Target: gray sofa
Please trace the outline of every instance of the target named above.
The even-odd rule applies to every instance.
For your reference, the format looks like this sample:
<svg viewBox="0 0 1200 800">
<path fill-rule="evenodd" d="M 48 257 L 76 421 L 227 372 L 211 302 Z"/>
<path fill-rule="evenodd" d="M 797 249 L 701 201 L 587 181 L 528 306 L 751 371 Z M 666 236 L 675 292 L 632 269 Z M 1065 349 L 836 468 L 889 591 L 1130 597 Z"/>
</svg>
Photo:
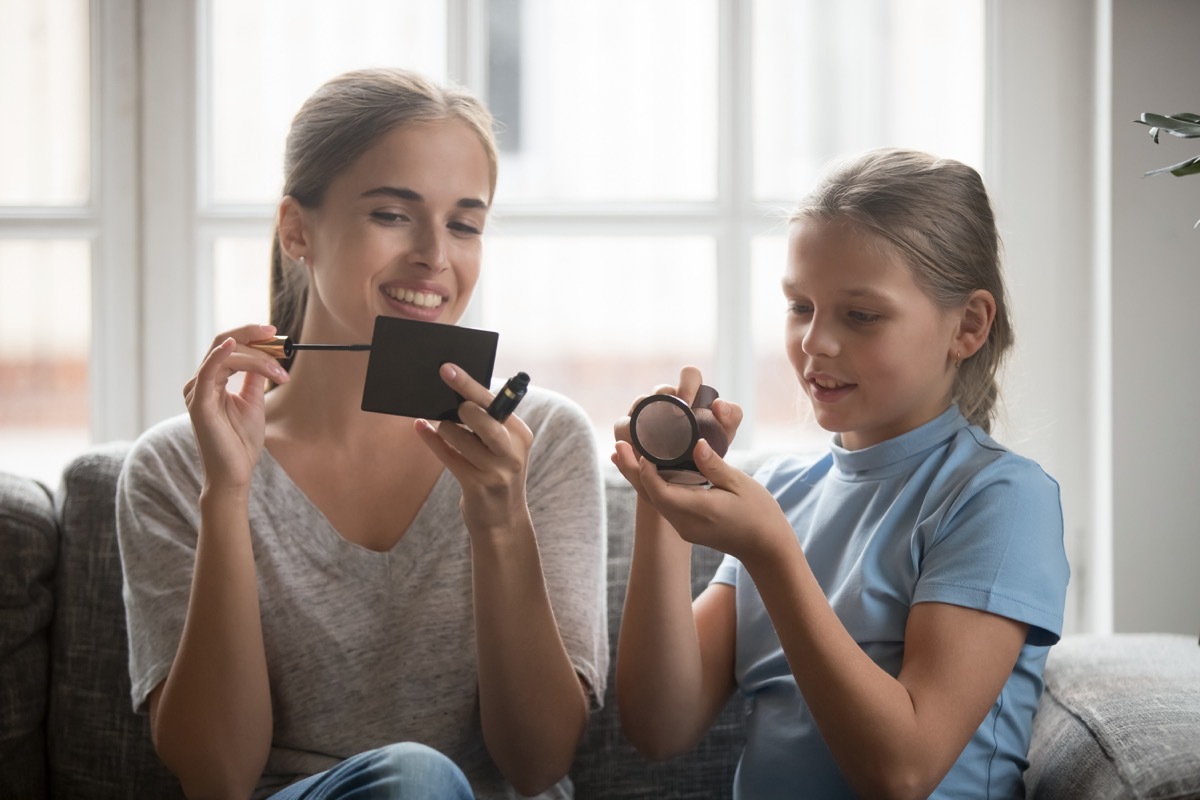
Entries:
<svg viewBox="0 0 1200 800">
<path fill-rule="evenodd" d="M 120 569 L 114 529 L 114 486 L 128 444 L 118 443 L 91 448 L 71 463 L 54 491 L 26 477 L 0 474 L 0 798 L 178 798 L 178 784 L 158 762 L 149 742 L 147 721 L 130 710 Z M 1200 648 L 1191 636 L 1149 635 L 1108 637 L 1069 637 L 1053 650 L 1047 670 L 1047 687 L 1037 719 L 1027 778 L 1032 798 L 1200 798 Z M 636 798 L 704 799 L 727 797 L 743 738 L 739 703 L 735 697 L 705 740 L 691 754 L 665 763 L 649 764 L 635 753 L 620 731 L 610 677 L 606 707 L 591 720 L 572 773 L 580 800 Z M 612 468 L 606 474 L 610 634 L 614 648 L 631 547 L 633 493 Z M 693 575 L 696 589 L 705 583 L 719 557 L 708 551 L 696 554 Z M 734 454 L 743 467 L 757 460 Z"/>
</svg>

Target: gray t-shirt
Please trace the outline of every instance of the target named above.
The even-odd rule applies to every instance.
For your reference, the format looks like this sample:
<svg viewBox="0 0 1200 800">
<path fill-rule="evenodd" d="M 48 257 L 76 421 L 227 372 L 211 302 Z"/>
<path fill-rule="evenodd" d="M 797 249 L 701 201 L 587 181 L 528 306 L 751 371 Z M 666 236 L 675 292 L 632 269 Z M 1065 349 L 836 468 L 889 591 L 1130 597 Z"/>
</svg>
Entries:
<svg viewBox="0 0 1200 800">
<path fill-rule="evenodd" d="M 398 741 L 418 741 L 445 753 L 463 767 L 480 798 L 516 796 L 489 758 L 483 740 L 479 715 L 469 539 L 460 512 L 461 487 L 445 470 L 406 533 L 391 551 L 379 553 L 345 541 L 265 449 L 255 471 L 249 510 L 274 716 L 273 745 L 255 796 L 260 798 L 299 778 L 319 772 L 356 753 Z M 150 692 L 166 678 L 178 646 L 186 613 L 197 539 L 202 469 L 189 418 L 184 414 L 151 428 L 136 441 L 118 481 L 118 531 L 125 579 L 124 594 L 129 625 L 132 698 L 135 709 L 144 710 Z M 575 669 L 590 688 L 594 709 L 604 696 L 608 657 L 605 598 L 605 522 L 598 454 L 589 423 L 576 404 L 552 392 L 531 388 L 518 413 L 534 433 L 527 478 L 527 494 L 549 595 L 564 644 Z M 566 778 L 542 797 L 569 798 L 573 792 Z"/>
</svg>

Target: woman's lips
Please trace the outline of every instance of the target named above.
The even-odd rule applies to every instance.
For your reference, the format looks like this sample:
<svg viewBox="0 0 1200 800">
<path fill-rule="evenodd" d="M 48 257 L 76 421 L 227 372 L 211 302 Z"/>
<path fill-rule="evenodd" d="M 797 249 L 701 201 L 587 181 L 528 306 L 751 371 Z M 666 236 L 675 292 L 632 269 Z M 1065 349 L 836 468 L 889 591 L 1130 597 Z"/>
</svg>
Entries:
<svg viewBox="0 0 1200 800">
<path fill-rule="evenodd" d="M 431 321 L 440 317 L 449 300 L 444 292 L 427 289 L 408 287 L 386 286 L 381 289 L 389 308 L 395 313 L 403 317 L 420 320 Z"/>
</svg>

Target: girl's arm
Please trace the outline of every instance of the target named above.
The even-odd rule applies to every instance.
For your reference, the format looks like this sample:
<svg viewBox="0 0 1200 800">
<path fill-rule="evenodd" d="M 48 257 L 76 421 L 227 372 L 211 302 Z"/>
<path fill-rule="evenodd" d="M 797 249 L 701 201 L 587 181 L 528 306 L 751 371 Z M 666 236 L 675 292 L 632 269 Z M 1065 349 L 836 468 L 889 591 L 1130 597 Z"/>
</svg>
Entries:
<svg viewBox="0 0 1200 800">
<path fill-rule="evenodd" d="M 586 690 L 568 655 L 555 618 L 526 497 L 526 474 L 533 435 L 516 414 L 501 424 L 486 414 L 490 393 L 461 371 L 446 365 L 441 373 L 448 384 L 469 401 L 459 407 L 464 427 L 445 423 L 435 429 L 426 421 L 417 421 L 417 431 L 458 480 L 463 490 L 462 512 L 471 540 L 473 591 L 482 729 L 489 754 L 507 780 L 523 795 L 537 795 L 567 775 L 588 717 Z"/>
<path fill-rule="evenodd" d="M 689 751 L 706 733 L 734 690 L 733 670 L 735 627 L 734 588 L 721 584 L 710 585 L 693 602 L 691 598 L 691 544 L 681 539 L 660 514 L 639 495 L 636 511 L 635 539 L 620 632 L 617 662 L 617 698 L 623 729 L 638 751 L 647 757 L 661 761 Z M 637 487 L 637 463 L 629 444 L 619 441 L 613 461 Z"/>
<path fill-rule="evenodd" d="M 158 756 L 178 776 L 188 798 L 248 796 L 258 781 L 269 752 L 272 733 L 272 712 L 247 511 L 251 478 L 264 441 L 263 376 L 283 383 L 288 378 L 274 361 L 260 353 L 237 351 L 237 344 L 270 335 L 274 329 L 252 326 L 234 332 L 214 347 L 185 391 L 206 478 L 200 499 L 200 524 L 190 596 L 180 644 L 166 679 L 152 691 L 149 700 L 152 736 Z M 236 371 L 247 372 L 242 391 L 235 395 L 225 391 L 225 380 Z"/>
<path fill-rule="evenodd" d="M 904 660 L 899 676 L 892 677 L 870 659 L 844 628 L 812 573 L 788 521 L 769 492 L 753 479 L 727 466 L 703 442 L 696 448 L 694 460 L 715 488 L 701 496 L 683 494 L 642 465 L 642 481 L 648 498 L 688 539 L 729 552 L 742 562 L 762 596 L 801 692 L 844 775 L 859 794 L 874 797 L 925 797 L 940 783 L 1000 693 L 1024 645 L 1027 625 L 996 615 L 941 603 L 920 603 L 911 609 L 906 631 Z"/>
</svg>

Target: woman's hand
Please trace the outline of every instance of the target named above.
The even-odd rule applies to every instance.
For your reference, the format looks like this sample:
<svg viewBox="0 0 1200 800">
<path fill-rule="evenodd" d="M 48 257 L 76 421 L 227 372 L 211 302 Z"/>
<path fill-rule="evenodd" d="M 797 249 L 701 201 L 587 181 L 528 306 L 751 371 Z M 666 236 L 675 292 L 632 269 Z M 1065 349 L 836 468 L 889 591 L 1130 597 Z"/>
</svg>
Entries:
<svg viewBox="0 0 1200 800">
<path fill-rule="evenodd" d="M 260 351 L 246 346 L 248 342 L 270 338 L 276 329 L 269 325 L 248 325 L 219 335 L 195 374 L 184 387 L 184 396 L 204 468 L 206 485 L 244 488 L 249 485 L 254 467 L 261 455 L 265 433 L 264 396 L 266 378 L 282 384 L 288 380 L 288 374 L 275 359 Z M 236 394 L 227 390 L 227 380 L 239 371 L 245 374 L 243 385 Z"/>
<path fill-rule="evenodd" d="M 433 424 L 420 418 L 415 424 L 417 433 L 458 480 L 463 490 L 462 509 L 467 529 L 473 536 L 530 526 L 525 490 L 528 461 L 533 438 L 532 432 L 518 416 L 512 414 L 502 423 L 491 417 L 486 410 L 493 397 L 491 392 L 454 364 L 444 364 L 439 371 L 443 380 L 465 400 L 458 408 L 461 425 L 450 423 Z"/>
</svg>

